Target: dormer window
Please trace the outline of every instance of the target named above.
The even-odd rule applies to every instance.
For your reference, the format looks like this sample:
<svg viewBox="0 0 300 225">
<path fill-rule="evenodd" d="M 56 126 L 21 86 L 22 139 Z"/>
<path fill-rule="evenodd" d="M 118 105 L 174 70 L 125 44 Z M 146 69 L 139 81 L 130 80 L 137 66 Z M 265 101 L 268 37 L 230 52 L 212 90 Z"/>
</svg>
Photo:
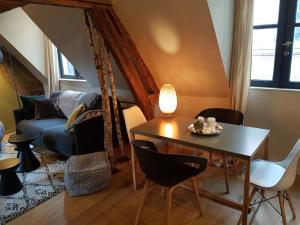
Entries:
<svg viewBox="0 0 300 225">
<path fill-rule="evenodd" d="M 83 79 L 80 75 L 78 71 L 76 69 L 62 53 L 58 50 L 58 60 L 60 73 L 60 77 L 63 79 Z"/>
</svg>

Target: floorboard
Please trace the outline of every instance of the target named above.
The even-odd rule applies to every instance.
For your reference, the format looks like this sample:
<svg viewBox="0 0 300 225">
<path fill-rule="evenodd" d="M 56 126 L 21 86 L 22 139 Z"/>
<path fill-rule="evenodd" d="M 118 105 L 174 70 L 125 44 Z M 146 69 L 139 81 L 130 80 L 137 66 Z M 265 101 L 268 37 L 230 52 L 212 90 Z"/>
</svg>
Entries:
<svg viewBox="0 0 300 225">
<path fill-rule="evenodd" d="M 128 225 L 133 225 L 142 191 L 143 177 L 140 173 L 138 176 L 138 190 L 134 192 L 131 182 L 130 166 L 127 162 L 120 166 L 121 171 L 114 175 L 110 187 L 104 191 L 91 195 L 79 197 L 71 197 L 68 193 L 64 192 L 49 200 L 37 207 L 14 220 L 8 225 L 33 225 L 37 224 L 48 225 Z M 195 197 L 193 193 L 178 187 L 174 193 L 172 210 L 171 215 L 171 225 L 235 225 L 241 212 L 218 204 L 208 200 L 201 198 L 203 212 L 204 216 L 200 217 L 196 206 Z M 221 193 L 225 192 L 225 188 L 222 168 L 209 167 L 208 171 L 204 174 L 198 177 L 199 185 L 203 188 L 223 195 L 227 198 L 233 199 L 237 201 L 242 201 L 242 181 L 233 169 L 230 169 L 230 194 L 226 195 Z M 140 225 L 159 225 L 164 224 L 164 216 L 166 200 L 161 198 L 161 188 L 152 184 L 150 193 L 146 200 L 145 207 L 141 216 Z M 262 205 L 252 223 L 254 225 L 277 225 L 281 224 L 281 217 L 267 203 Z M 297 177 L 295 184 L 291 189 L 291 195 L 296 210 L 297 220 L 292 220 L 291 213 L 286 203 L 287 215 L 287 220 L 289 225 L 300 225 L 300 177 Z M 278 207 L 277 199 L 273 203 Z"/>
</svg>

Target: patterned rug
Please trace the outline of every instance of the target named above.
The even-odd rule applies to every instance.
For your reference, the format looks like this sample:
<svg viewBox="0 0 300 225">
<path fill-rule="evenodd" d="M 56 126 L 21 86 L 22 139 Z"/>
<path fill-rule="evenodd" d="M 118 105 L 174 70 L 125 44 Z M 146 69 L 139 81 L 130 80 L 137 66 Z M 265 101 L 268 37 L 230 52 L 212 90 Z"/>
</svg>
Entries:
<svg viewBox="0 0 300 225">
<path fill-rule="evenodd" d="M 5 224 L 35 207 L 65 190 L 64 183 L 64 171 L 65 159 L 58 156 L 44 149 L 39 148 L 35 148 L 34 152 L 39 161 L 40 161 L 41 165 L 38 169 L 29 173 L 18 174 L 19 178 L 23 185 L 23 189 L 19 192 L 13 195 L 9 196 L 0 196 L 0 225 Z M 0 152 L 0 159 L 11 158 L 16 157 L 17 153 L 14 149 L 16 147 L 13 145 L 8 143 L 4 143 L 2 149 Z"/>
</svg>

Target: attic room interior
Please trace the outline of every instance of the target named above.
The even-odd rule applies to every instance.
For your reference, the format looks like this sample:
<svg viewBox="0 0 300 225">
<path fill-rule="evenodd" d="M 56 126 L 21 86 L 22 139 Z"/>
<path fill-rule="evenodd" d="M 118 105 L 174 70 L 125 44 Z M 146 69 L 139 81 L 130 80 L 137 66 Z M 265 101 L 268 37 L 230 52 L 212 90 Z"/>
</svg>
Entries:
<svg viewBox="0 0 300 225">
<path fill-rule="evenodd" d="M 297 161 L 300 155 L 299 107 L 300 87 L 300 0 L 163 0 L 128 0 L 0 0 L 0 225 L 64 224 L 69 225 L 161 225 L 235 225 L 293 225 L 300 224 L 300 166 Z"/>
</svg>

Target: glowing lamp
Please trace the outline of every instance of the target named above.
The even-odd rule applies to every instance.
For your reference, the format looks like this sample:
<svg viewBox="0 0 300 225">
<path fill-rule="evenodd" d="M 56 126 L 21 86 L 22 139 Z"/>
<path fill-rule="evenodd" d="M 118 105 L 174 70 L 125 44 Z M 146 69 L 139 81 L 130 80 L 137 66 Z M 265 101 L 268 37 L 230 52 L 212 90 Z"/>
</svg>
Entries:
<svg viewBox="0 0 300 225">
<path fill-rule="evenodd" d="M 164 117 L 168 118 L 172 117 L 174 112 L 175 112 L 177 105 L 177 98 L 175 89 L 173 85 L 169 84 L 166 84 L 162 86 L 160 90 L 159 101 L 159 107 L 164 116 Z"/>
</svg>

